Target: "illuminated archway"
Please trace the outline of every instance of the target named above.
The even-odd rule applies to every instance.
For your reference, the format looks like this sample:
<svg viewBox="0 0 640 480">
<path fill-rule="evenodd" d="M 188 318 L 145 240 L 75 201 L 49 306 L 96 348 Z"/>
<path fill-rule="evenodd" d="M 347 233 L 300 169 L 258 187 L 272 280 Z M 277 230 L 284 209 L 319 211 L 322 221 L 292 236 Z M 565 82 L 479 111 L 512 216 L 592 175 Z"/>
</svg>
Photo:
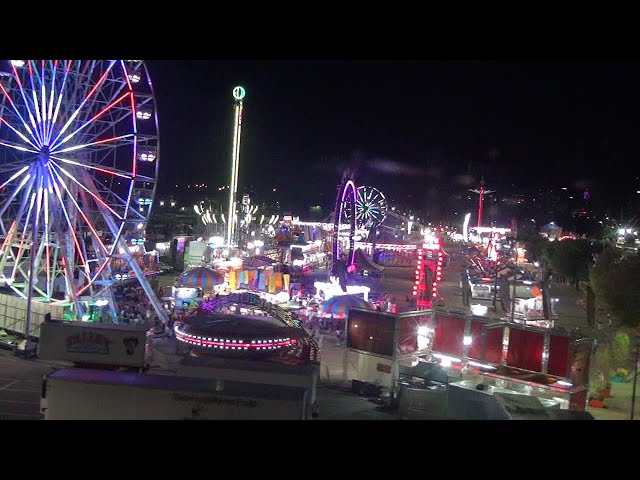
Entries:
<svg viewBox="0 0 640 480">
<path fill-rule="evenodd" d="M 354 264 L 355 250 L 354 246 L 355 240 L 354 241 L 356 226 L 356 212 L 357 190 L 353 179 L 345 179 L 338 190 L 334 212 L 334 222 L 332 255 L 333 253 L 331 275 L 338 276 L 338 265 L 344 252 L 339 241 L 339 230 L 343 217 L 349 221 L 349 232 L 348 249 L 345 256 L 347 269 Z M 345 207 L 348 208 L 349 214 L 345 215 Z"/>
</svg>

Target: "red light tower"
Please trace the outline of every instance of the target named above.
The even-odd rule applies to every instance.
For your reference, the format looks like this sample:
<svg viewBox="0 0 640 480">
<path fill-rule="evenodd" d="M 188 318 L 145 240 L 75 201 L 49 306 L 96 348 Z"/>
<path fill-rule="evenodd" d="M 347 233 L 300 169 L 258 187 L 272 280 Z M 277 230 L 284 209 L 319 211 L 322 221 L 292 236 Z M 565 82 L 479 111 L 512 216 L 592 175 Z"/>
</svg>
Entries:
<svg viewBox="0 0 640 480">
<path fill-rule="evenodd" d="M 478 217 L 478 222 L 477 227 L 481 227 L 482 216 L 484 196 L 485 194 L 494 193 L 496 190 L 484 190 L 484 179 L 482 178 L 480 182 L 480 190 L 473 189 L 469 189 L 471 192 L 479 194 Z"/>
<path fill-rule="evenodd" d="M 443 252 L 440 237 L 427 237 L 417 250 L 417 264 L 415 272 L 415 279 L 413 287 L 413 294 L 416 298 L 416 309 L 423 310 L 431 307 L 438 294 L 438 284 L 442 281 L 443 258 Z"/>
</svg>

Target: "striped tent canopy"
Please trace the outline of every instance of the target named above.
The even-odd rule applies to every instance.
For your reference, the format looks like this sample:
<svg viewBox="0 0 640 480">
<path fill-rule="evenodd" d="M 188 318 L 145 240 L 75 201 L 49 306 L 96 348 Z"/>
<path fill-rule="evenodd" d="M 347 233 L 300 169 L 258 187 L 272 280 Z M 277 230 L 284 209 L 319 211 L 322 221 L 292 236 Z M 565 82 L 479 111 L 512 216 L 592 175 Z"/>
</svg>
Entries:
<svg viewBox="0 0 640 480">
<path fill-rule="evenodd" d="M 323 314 L 328 315 L 330 314 L 335 315 L 347 315 L 350 308 L 371 309 L 371 305 L 363 299 L 355 295 L 338 295 L 340 296 L 335 296 L 323 302 L 320 309 Z"/>
<path fill-rule="evenodd" d="M 221 274 L 211 269 L 204 267 L 199 267 L 183 273 L 180 277 L 180 286 L 199 287 L 213 289 L 214 286 L 224 282 L 224 275 Z"/>
</svg>

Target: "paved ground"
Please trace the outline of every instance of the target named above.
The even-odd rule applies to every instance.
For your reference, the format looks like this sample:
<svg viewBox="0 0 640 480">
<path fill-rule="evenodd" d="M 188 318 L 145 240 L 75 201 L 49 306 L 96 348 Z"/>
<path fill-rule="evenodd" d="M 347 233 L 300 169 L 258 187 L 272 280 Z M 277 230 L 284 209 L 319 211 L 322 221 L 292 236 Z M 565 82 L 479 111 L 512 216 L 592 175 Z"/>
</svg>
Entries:
<svg viewBox="0 0 640 480">
<path fill-rule="evenodd" d="M 41 387 L 41 376 L 52 369 L 50 364 L 37 360 L 26 360 L 14 357 L 10 351 L 0 350 L 0 420 L 27 420 L 40 419 L 39 407 Z"/>
</svg>

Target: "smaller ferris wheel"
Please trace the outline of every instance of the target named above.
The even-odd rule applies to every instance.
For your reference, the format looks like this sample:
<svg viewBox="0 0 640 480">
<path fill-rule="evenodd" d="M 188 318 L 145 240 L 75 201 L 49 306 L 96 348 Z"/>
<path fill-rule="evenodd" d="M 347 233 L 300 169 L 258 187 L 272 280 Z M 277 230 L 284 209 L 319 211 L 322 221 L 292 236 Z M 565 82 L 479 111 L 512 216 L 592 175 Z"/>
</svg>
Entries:
<svg viewBox="0 0 640 480">
<path fill-rule="evenodd" d="M 361 186 L 357 188 L 356 206 L 356 222 L 359 228 L 374 228 L 379 226 L 385 220 L 387 213 L 387 202 L 383 193 L 375 187 L 365 186 Z"/>
</svg>

